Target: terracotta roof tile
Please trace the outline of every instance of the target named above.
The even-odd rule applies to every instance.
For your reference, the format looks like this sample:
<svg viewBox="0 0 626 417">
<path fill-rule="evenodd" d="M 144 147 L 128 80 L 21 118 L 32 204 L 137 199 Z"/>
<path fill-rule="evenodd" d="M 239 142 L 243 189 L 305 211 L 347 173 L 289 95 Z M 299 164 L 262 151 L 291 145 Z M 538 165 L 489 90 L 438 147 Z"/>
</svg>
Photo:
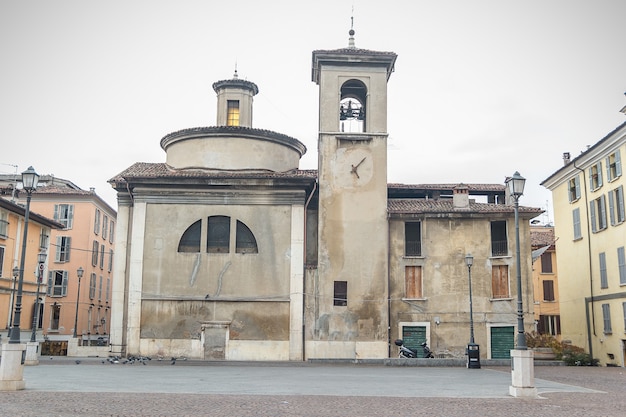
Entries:
<svg viewBox="0 0 626 417">
<path fill-rule="evenodd" d="M 388 212 L 391 214 L 410 214 L 433 213 L 481 213 L 485 214 L 492 213 L 514 213 L 514 205 L 479 203 L 470 201 L 468 209 L 462 209 L 454 208 L 452 199 L 439 199 L 435 200 L 417 199 L 390 199 L 388 202 Z M 520 213 L 535 214 L 537 215 L 543 212 L 541 209 L 529 207 L 520 207 Z"/>
</svg>

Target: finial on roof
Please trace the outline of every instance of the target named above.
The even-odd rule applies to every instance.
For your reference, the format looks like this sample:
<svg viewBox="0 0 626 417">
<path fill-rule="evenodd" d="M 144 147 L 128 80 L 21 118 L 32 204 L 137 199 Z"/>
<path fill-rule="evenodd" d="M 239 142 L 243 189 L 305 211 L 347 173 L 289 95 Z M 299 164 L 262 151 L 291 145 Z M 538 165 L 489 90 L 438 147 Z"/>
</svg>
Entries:
<svg viewBox="0 0 626 417">
<path fill-rule="evenodd" d="M 234 79 L 238 79 L 237 63 L 237 60 L 235 63 L 235 68 L 233 77 Z"/>
<path fill-rule="evenodd" d="M 354 36 L 355 32 L 353 28 L 354 18 L 353 13 L 354 15 L 354 5 L 352 8 L 351 24 L 351 28 L 349 31 L 349 43 L 348 47 L 351 48 L 355 48 L 355 41 Z"/>
</svg>

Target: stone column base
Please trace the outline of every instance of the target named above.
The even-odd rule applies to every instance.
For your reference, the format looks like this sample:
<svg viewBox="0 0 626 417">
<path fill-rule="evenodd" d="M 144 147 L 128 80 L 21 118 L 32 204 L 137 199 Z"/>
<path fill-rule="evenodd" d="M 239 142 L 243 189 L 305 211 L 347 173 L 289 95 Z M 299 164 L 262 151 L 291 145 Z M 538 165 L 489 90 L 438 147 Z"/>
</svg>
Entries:
<svg viewBox="0 0 626 417">
<path fill-rule="evenodd" d="M 30 366 L 39 364 L 39 352 L 40 346 L 39 342 L 27 342 L 26 347 L 26 352 L 25 365 Z"/>
<path fill-rule="evenodd" d="M 26 346 L 23 344 L 16 344 L 4 343 L 2 346 L 2 357 L 0 363 L 0 391 L 15 391 L 25 389 L 25 383 L 23 376 L 24 365 L 22 361 Z"/>
<path fill-rule="evenodd" d="M 512 384 L 509 390 L 509 395 L 516 397 L 537 397 L 537 391 L 534 385 L 534 356 L 532 350 L 511 350 L 510 352 L 512 364 Z"/>
</svg>

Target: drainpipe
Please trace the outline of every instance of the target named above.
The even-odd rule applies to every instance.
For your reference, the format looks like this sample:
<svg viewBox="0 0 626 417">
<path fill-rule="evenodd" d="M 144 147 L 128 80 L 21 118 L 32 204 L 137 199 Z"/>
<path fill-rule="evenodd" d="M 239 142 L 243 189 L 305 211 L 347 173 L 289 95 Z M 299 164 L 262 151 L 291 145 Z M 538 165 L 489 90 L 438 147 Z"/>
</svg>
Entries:
<svg viewBox="0 0 626 417">
<path fill-rule="evenodd" d="M 589 351 L 590 357 L 593 358 L 592 333 L 593 328 L 593 335 L 596 336 L 595 316 L 593 282 L 592 258 L 591 243 L 591 233 L 588 214 L 586 217 L 586 222 L 588 238 L 587 243 L 588 248 L 590 291 L 589 303 L 591 307 L 591 321 L 589 318 L 588 308 L 585 308 L 586 312 L 587 340 L 588 338 Z M 577 166 L 575 160 L 573 163 L 573 167 L 581 172 L 583 180 L 582 185 L 584 192 L 584 196 L 585 212 L 589 211 L 588 210 L 587 181 L 585 175 L 585 171 Z"/>
</svg>

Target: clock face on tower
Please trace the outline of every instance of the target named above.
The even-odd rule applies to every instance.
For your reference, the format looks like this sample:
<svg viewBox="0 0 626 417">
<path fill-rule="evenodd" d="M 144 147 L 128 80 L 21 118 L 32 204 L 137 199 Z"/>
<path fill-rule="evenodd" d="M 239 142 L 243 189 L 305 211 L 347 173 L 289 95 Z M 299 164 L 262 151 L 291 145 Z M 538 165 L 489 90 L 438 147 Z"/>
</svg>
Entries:
<svg viewBox="0 0 626 417">
<path fill-rule="evenodd" d="M 349 149 L 341 148 L 337 152 L 335 171 L 335 175 L 338 185 L 348 188 L 362 186 L 370 182 L 373 176 L 373 161 L 370 152 L 363 149 Z"/>
</svg>

